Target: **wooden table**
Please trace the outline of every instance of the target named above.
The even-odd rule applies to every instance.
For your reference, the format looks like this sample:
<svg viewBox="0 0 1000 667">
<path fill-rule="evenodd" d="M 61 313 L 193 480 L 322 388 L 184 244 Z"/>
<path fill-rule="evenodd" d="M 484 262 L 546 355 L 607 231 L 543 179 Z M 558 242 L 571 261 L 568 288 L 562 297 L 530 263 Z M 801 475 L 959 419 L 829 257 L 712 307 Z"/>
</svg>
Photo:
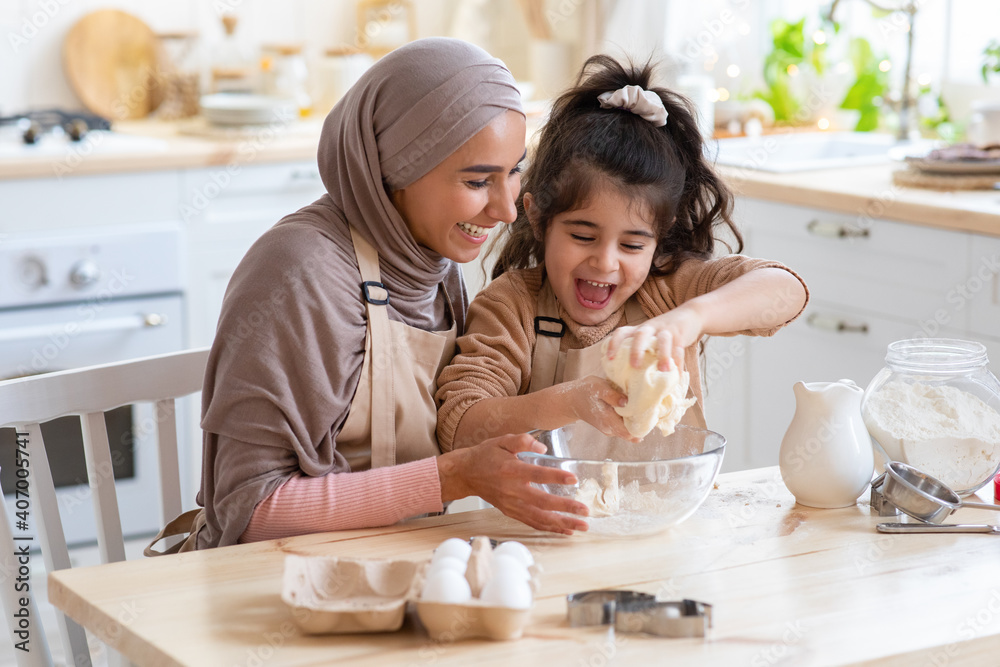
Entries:
<svg viewBox="0 0 1000 667">
<path fill-rule="evenodd" d="M 775 467 L 722 475 L 707 501 L 689 520 L 657 536 L 609 541 L 546 536 L 490 510 L 423 519 L 387 528 L 338 532 L 57 572 L 49 575 L 49 600 L 138 665 L 503 664 L 592 665 L 620 664 L 745 665 L 756 666 L 853 664 L 954 666 L 1000 664 L 1000 538 L 987 535 L 887 535 L 877 533 L 867 502 L 834 511 L 796 506 Z M 526 542 L 544 568 L 542 585 L 526 635 L 519 641 L 434 643 L 410 621 L 398 633 L 312 637 L 300 635 L 279 595 L 285 553 L 425 559 L 444 538 L 481 535 Z M 568 628 L 565 595 L 596 588 L 628 588 L 657 594 L 664 599 L 692 598 L 714 604 L 714 627 L 706 639 L 665 639 L 596 628 Z M 964 523 L 997 520 L 991 511 L 963 509 L 951 518 Z"/>
</svg>

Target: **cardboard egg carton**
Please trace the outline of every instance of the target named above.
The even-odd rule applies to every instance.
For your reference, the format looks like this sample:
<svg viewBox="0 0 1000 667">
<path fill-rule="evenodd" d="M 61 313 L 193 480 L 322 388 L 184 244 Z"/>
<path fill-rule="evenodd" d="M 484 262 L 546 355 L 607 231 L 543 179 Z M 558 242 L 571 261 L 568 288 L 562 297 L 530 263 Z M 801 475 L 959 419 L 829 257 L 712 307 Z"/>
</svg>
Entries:
<svg viewBox="0 0 1000 667">
<path fill-rule="evenodd" d="M 282 598 L 293 610 L 293 619 L 305 634 L 361 633 L 397 631 L 402 627 L 408 602 L 414 603 L 417 616 L 432 640 L 448 642 L 473 638 L 507 640 L 520 638 L 531 616 L 531 608 L 520 609 L 490 605 L 475 597 L 465 603 L 444 603 L 419 599 L 431 561 L 362 559 L 320 556 L 309 557 L 288 555 L 285 561 Z M 489 575 L 489 541 L 485 538 L 475 538 L 466 577 L 475 596 L 479 594 Z M 535 564 L 528 568 L 533 597 L 539 592 L 541 567 Z"/>
<path fill-rule="evenodd" d="M 407 602 L 420 592 L 413 590 L 417 572 L 422 563 L 406 560 L 382 560 L 325 556 L 297 556 L 291 554 L 285 557 L 285 570 L 280 598 L 294 610 L 292 615 L 301 630 L 307 634 L 362 632 L 392 632 L 402 627 Z"/>
</svg>

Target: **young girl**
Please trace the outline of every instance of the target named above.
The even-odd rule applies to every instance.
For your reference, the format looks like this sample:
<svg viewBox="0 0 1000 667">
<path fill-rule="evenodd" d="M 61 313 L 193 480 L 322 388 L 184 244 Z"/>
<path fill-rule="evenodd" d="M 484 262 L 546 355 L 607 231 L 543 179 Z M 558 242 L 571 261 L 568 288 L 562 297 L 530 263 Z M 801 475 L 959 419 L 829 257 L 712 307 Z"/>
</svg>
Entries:
<svg viewBox="0 0 1000 667">
<path fill-rule="evenodd" d="M 680 423 L 705 427 L 697 345 L 706 335 L 771 335 L 800 314 L 809 296 L 800 278 L 780 263 L 731 254 L 716 258 L 715 227 L 728 231 L 741 252 L 742 238 L 731 218 L 733 195 L 704 158 L 702 140 L 689 102 L 673 92 L 650 86 L 652 67 L 623 66 L 607 56 L 594 56 L 585 63 L 577 86 L 557 98 L 524 178 L 518 218 L 511 226 L 492 273 L 493 282 L 472 301 L 458 355 L 439 377 L 438 439 L 443 450 L 469 446 L 489 437 L 539 428 L 552 429 L 582 419 L 607 434 L 631 438 L 614 406 L 625 406 L 626 398 L 601 376 L 601 342 L 610 336 L 606 355 L 613 359 L 625 339 L 631 338 L 631 363 L 637 367 L 647 349 L 655 349 L 661 371 L 678 364 L 690 373 L 690 395 L 697 399 Z"/>
</svg>

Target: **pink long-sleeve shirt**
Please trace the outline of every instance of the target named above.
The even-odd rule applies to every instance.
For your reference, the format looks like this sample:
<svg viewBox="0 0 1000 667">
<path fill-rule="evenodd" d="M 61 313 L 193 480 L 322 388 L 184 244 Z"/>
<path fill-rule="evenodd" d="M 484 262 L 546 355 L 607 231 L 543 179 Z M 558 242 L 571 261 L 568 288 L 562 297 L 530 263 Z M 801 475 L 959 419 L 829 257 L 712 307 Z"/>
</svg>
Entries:
<svg viewBox="0 0 1000 667">
<path fill-rule="evenodd" d="M 301 475 L 293 476 L 256 507 L 246 530 L 238 541 L 242 543 L 274 539 L 318 532 L 391 525 L 405 518 L 443 510 L 436 458 L 432 457 L 404 464 L 360 472 L 330 474 L 318 477 Z"/>
</svg>

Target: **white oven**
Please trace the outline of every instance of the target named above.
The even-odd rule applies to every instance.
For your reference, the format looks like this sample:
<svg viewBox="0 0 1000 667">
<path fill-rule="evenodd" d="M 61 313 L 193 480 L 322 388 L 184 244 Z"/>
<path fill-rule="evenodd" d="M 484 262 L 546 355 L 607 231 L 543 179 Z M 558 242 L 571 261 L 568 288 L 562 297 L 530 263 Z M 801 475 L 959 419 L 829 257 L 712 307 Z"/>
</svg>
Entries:
<svg viewBox="0 0 1000 667">
<path fill-rule="evenodd" d="M 12 233 L 0 238 L 0 379 L 81 367 L 185 349 L 180 223 L 155 224 L 45 233 Z M 123 529 L 128 536 L 152 534 L 159 528 L 157 459 L 152 421 L 152 406 L 122 407 L 106 416 Z M 43 424 L 42 428 L 68 542 L 75 545 L 96 540 L 96 532 L 78 419 L 70 417 Z M 14 429 L 0 429 L 0 484 L 6 494 L 13 489 Z M 188 403 L 181 402 L 177 408 L 185 427 L 179 429 L 182 470 L 190 469 L 189 453 L 197 443 L 189 443 L 193 413 Z M 185 487 L 186 496 L 195 491 Z M 15 506 L 8 495 L 8 506 Z"/>
</svg>

